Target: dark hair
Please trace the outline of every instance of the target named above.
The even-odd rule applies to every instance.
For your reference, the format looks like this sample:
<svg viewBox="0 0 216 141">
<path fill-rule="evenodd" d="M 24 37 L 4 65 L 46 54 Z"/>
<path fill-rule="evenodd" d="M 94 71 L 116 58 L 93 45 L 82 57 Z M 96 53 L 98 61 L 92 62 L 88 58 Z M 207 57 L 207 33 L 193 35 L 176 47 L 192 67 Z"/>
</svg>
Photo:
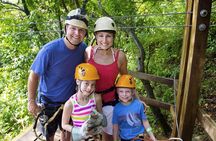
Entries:
<svg viewBox="0 0 216 141">
<path fill-rule="evenodd" d="M 117 31 L 109 30 L 98 30 L 100 31 L 96 31 L 95 34 L 98 32 L 104 32 L 113 33 L 115 36 L 116 32 Z"/>
</svg>

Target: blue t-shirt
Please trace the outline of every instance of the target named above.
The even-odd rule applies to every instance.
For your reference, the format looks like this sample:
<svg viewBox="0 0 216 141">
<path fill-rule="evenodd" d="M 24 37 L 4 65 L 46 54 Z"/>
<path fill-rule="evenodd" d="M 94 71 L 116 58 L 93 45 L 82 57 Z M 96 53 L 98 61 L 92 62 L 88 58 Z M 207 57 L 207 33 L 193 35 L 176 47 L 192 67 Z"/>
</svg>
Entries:
<svg viewBox="0 0 216 141">
<path fill-rule="evenodd" d="M 119 134 L 121 139 L 129 140 L 144 132 L 143 120 L 147 120 L 147 118 L 144 112 L 144 105 L 138 99 L 134 99 L 129 105 L 124 105 L 120 102 L 114 107 L 112 123 L 114 124 L 118 124 L 119 128 Z"/>
<path fill-rule="evenodd" d="M 84 62 L 84 53 L 86 48 L 86 44 L 82 42 L 78 47 L 73 50 L 71 50 L 67 48 L 64 42 L 64 38 L 60 38 L 50 42 L 43 46 L 44 47 L 40 50 L 31 67 L 32 72 L 33 71 L 40 76 L 40 80 L 39 84 L 38 91 L 39 100 L 43 103 L 63 103 L 68 100 L 70 96 L 76 92 L 75 90 L 76 86 L 75 79 L 74 80 L 75 67 L 79 64 L 83 62 Z M 41 95 L 44 95 L 48 100 L 41 99 Z"/>
</svg>

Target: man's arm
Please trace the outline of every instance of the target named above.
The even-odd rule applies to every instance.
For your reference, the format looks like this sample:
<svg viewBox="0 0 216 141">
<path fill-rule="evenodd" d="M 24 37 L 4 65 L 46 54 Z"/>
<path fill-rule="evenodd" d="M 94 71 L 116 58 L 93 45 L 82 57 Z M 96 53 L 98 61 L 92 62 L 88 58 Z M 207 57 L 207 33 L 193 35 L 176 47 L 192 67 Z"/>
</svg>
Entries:
<svg viewBox="0 0 216 141">
<path fill-rule="evenodd" d="M 36 98 L 37 94 L 36 94 L 37 92 L 39 77 L 37 74 L 32 71 L 31 70 L 28 80 L 28 108 L 29 112 L 35 116 L 36 116 L 40 109 L 36 103 Z"/>
</svg>

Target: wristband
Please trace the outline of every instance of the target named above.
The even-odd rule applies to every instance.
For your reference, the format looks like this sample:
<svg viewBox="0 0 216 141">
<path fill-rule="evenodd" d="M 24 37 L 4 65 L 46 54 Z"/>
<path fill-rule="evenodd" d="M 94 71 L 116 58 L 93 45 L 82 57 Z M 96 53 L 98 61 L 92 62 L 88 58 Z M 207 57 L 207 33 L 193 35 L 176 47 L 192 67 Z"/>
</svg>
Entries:
<svg viewBox="0 0 216 141">
<path fill-rule="evenodd" d="M 148 133 L 152 131 L 152 128 L 150 127 L 149 126 L 146 130 Z"/>
</svg>

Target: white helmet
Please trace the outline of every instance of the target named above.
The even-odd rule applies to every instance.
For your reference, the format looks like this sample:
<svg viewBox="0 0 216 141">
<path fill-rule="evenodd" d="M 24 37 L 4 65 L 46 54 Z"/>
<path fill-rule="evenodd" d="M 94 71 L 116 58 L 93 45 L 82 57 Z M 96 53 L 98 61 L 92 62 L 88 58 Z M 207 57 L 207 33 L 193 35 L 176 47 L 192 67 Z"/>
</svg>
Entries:
<svg viewBox="0 0 216 141">
<path fill-rule="evenodd" d="M 75 26 L 86 29 L 87 31 L 88 27 L 88 23 L 87 16 L 82 14 L 81 9 L 79 8 L 76 9 L 69 12 L 65 21 L 65 24 L 69 24 Z"/>
<path fill-rule="evenodd" d="M 114 31 L 115 34 L 116 30 L 116 25 L 114 21 L 109 17 L 102 17 L 98 19 L 97 20 L 95 23 L 94 28 L 94 32 L 101 31 Z"/>
</svg>

